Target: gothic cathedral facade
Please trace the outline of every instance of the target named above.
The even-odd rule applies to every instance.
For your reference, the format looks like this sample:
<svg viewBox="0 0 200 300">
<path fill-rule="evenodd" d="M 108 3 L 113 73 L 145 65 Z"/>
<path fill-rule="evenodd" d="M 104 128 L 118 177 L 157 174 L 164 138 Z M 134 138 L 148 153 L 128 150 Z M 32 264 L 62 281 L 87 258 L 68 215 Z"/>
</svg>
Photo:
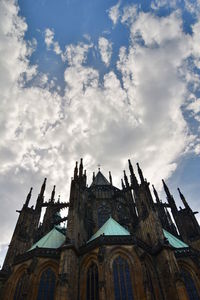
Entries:
<svg viewBox="0 0 200 300">
<path fill-rule="evenodd" d="M 200 228 L 193 212 L 181 191 L 178 189 L 184 208 L 178 209 L 174 200 L 164 180 L 163 184 L 167 199 L 166 203 L 161 201 L 154 187 L 152 195 L 148 184 L 138 163 L 137 168 L 139 181 L 135 174 L 130 160 L 129 159 L 130 181 L 125 171 L 121 190 L 113 185 L 111 173 L 109 173 L 109 180 L 99 171 L 93 178 L 91 185 L 87 185 L 86 172 L 83 171 L 83 162 L 81 158 L 80 164 L 76 163 L 71 184 L 69 202 L 55 201 L 55 185 L 48 203 L 44 201 L 44 196 L 46 183 L 45 179 L 37 199 L 35 207 L 29 207 L 32 189 L 30 191 L 22 208 L 19 212 L 19 216 L 0 275 L 1 293 L 0 299 L 7 300 L 167 300 L 200 300 Z M 61 217 L 60 212 L 64 208 L 68 208 L 68 217 Z M 42 224 L 39 223 L 43 206 L 46 208 Z M 67 228 L 63 228 L 60 224 L 67 219 Z"/>
</svg>

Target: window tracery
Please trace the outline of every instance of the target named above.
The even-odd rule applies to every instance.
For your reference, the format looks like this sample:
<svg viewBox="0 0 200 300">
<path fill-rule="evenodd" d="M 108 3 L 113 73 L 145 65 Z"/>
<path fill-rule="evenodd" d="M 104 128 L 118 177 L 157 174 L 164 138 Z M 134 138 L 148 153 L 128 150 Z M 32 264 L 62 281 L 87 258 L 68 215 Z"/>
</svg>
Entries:
<svg viewBox="0 0 200 300">
<path fill-rule="evenodd" d="M 44 270 L 41 276 L 39 285 L 38 290 L 37 300 L 52 300 L 54 299 L 54 295 L 55 289 L 56 278 L 55 274 L 51 268 L 48 268 Z"/>
<path fill-rule="evenodd" d="M 26 286 L 27 288 L 27 275 L 25 271 L 19 279 L 17 283 L 17 285 L 15 291 L 14 298 L 12 299 L 16 300 L 20 300 L 24 299 L 25 295 L 27 291 Z"/>
<path fill-rule="evenodd" d="M 184 280 L 185 285 L 189 299 L 190 300 L 200 300 L 200 297 L 199 297 L 195 283 L 190 273 L 184 269 L 182 269 L 181 272 L 182 275 Z"/>
<path fill-rule="evenodd" d="M 98 268 L 96 264 L 94 263 L 92 263 L 88 269 L 87 272 L 87 290 L 86 299 L 89 300 L 98 300 L 99 298 L 99 285 L 98 272 Z"/>
<path fill-rule="evenodd" d="M 114 287 L 115 296 L 115 300 L 132 300 L 134 299 L 133 294 L 131 278 L 130 270 L 128 262 L 123 258 L 120 256 L 119 256 L 114 260 L 113 265 Z"/>
</svg>

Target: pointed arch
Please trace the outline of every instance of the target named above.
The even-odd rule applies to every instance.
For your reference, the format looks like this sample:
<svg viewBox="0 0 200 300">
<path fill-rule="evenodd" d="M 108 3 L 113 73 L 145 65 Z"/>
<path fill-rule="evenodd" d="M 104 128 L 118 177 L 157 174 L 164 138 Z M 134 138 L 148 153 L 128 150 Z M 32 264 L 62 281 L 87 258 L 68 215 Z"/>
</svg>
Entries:
<svg viewBox="0 0 200 300">
<path fill-rule="evenodd" d="M 185 285 L 186 289 L 189 299 L 190 300 L 200 300 L 199 294 L 194 280 L 192 276 L 189 271 L 183 268 L 181 268 L 181 272 Z"/>
<path fill-rule="evenodd" d="M 54 272 L 51 267 L 47 267 L 42 273 L 40 279 L 38 289 L 37 300 L 54 300 L 55 289 L 56 281 L 56 276 Z"/>
<path fill-rule="evenodd" d="M 130 269 L 129 265 L 126 259 L 119 255 L 119 256 L 114 259 L 113 264 L 113 270 L 114 284 L 114 288 L 115 300 L 134 300 L 133 294 L 133 290 L 131 278 Z"/>
<path fill-rule="evenodd" d="M 24 271 L 20 278 L 19 278 L 16 286 L 14 295 L 13 300 L 20 300 L 25 298 L 27 291 L 27 273 Z"/>
<path fill-rule="evenodd" d="M 86 295 L 86 299 L 89 300 L 98 300 L 99 298 L 99 277 L 97 264 L 93 262 L 92 261 L 87 270 L 87 282 Z"/>
</svg>

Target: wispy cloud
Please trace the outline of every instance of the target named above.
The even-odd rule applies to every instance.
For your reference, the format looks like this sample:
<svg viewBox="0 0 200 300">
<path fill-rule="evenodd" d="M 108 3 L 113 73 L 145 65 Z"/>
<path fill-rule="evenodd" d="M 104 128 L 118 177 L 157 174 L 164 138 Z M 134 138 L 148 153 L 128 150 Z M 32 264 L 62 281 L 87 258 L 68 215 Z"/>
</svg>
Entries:
<svg viewBox="0 0 200 300">
<path fill-rule="evenodd" d="M 109 40 L 104 37 L 100 37 L 98 43 L 100 53 L 102 60 L 105 64 L 107 66 L 109 66 L 112 54 L 112 44 Z"/>
</svg>

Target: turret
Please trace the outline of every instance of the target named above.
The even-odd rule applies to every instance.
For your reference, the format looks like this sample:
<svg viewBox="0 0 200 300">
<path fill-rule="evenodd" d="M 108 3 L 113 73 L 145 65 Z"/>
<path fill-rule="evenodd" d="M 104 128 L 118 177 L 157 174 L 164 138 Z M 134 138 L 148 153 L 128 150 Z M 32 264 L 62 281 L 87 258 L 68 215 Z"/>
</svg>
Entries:
<svg viewBox="0 0 200 300">
<path fill-rule="evenodd" d="M 141 183 L 144 183 L 144 179 L 142 171 L 139 165 L 139 163 L 137 163 L 138 174 L 139 174 L 140 179 Z"/>
<path fill-rule="evenodd" d="M 178 191 L 181 199 L 186 209 L 191 210 L 191 209 L 186 200 L 184 196 L 181 192 L 179 188 L 177 188 Z"/>
<path fill-rule="evenodd" d="M 109 172 L 109 179 L 111 186 L 112 184 L 112 176 L 110 170 Z"/>
<path fill-rule="evenodd" d="M 131 183 L 134 190 L 137 190 L 138 188 L 138 182 L 136 177 L 134 173 L 134 172 L 130 159 L 128 159 L 129 168 L 131 176 L 130 175 L 131 179 Z"/>
<path fill-rule="evenodd" d="M 124 171 L 124 179 L 126 187 L 127 189 L 129 186 L 129 184 L 127 176 L 125 170 Z"/>
<path fill-rule="evenodd" d="M 54 202 L 55 198 L 55 187 L 57 186 L 54 185 L 51 195 L 51 197 L 50 202 Z"/>
<path fill-rule="evenodd" d="M 31 197 L 33 187 L 32 189 L 32 186 L 28 194 L 24 205 L 23 208 L 27 208 L 29 204 Z"/>
<path fill-rule="evenodd" d="M 125 189 L 125 187 L 123 179 L 121 179 L 122 190 L 123 189 Z"/>
<path fill-rule="evenodd" d="M 163 179 L 162 178 L 163 185 L 167 198 L 167 200 L 173 212 L 174 210 L 174 212 L 177 211 L 177 208 L 173 197 L 170 193 L 168 187 Z"/>
<path fill-rule="evenodd" d="M 83 160 L 82 157 L 80 161 L 79 172 L 79 177 L 80 179 L 83 175 Z"/>
<path fill-rule="evenodd" d="M 41 208 L 43 203 L 44 197 L 44 193 L 46 186 L 46 182 L 47 178 L 45 178 L 41 188 L 41 190 L 38 196 L 36 206 L 36 210 Z"/>
<path fill-rule="evenodd" d="M 75 180 L 78 176 L 78 163 L 76 160 L 76 164 L 74 170 L 74 178 Z"/>
</svg>

